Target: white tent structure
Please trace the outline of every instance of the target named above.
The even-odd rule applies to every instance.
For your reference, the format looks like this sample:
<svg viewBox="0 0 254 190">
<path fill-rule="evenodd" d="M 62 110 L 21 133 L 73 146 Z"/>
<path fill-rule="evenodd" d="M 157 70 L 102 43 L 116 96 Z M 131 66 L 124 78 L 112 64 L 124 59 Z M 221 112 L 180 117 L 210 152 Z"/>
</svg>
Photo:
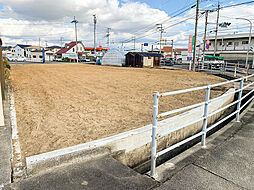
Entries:
<svg viewBox="0 0 254 190">
<path fill-rule="evenodd" d="M 108 65 L 117 66 L 121 66 L 125 64 L 125 58 L 124 53 L 121 52 L 117 50 L 111 50 L 109 51 L 103 56 L 102 61 L 102 65 Z"/>
</svg>

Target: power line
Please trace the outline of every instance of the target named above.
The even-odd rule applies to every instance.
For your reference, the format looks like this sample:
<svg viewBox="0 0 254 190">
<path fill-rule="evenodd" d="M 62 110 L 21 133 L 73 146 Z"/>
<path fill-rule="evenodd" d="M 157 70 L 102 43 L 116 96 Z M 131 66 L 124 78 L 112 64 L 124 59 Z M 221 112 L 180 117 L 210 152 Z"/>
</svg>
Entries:
<svg viewBox="0 0 254 190">
<path fill-rule="evenodd" d="M 254 1 L 249 1 L 241 3 L 225 6 L 221 7 L 220 9 L 228 8 L 233 7 L 244 5 L 245 5 L 249 4 L 254 3 Z"/>
</svg>

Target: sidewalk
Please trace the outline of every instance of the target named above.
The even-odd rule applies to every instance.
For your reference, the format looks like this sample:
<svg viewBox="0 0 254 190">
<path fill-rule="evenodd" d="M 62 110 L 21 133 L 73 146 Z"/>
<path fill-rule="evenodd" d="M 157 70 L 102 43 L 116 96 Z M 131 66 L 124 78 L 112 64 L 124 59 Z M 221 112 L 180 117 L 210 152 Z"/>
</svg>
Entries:
<svg viewBox="0 0 254 190">
<path fill-rule="evenodd" d="M 9 116 L 9 107 L 8 102 L 6 99 L 4 102 L 3 100 L 4 108 L 4 114 L 5 126 L 0 127 L 0 190 L 2 185 L 2 184 L 6 184 L 11 182 L 11 172 L 12 174 L 11 167 L 11 157 L 12 153 L 11 142 L 11 126 Z"/>
<path fill-rule="evenodd" d="M 5 186 L 2 190 L 10 190 L 14 189 L 21 190 L 47 190 L 52 189 L 67 190 L 71 189 L 76 190 L 80 189 L 99 190 L 107 190 L 116 189 L 127 190 L 125 189 L 134 190 L 143 190 L 150 189 L 155 186 L 156 186 L 157 182 L 146 176 L 144 176 L 123 165 L 119 162 L 114 159 L 110 156 L 108 156 L 101 159 L 83 163 L 78 163 L 74 164 L 64 167 L 56 169 L 50 172 L 46 173 L 23 180 L 17 183 L 13 183 Z"/>
<path fill-rule="evenodd" d="M 161 179 L 161 185 L 155 189 L 157 190 L 176 189 L 213 189 L 217 190 L 222 189 L 254 189 L 254 111 L 254 103 L 251 107 L 241 118 L 241 122 L 233 122 L 227 125 L 226 129 L 223 133 L 219 135 L 215 133 L 216 138 L 207 143 L 207 149 L 201 149 L 194 151 L 190 149 L 175 158 L 164 164 L 157 169 Z M 172 168 L 166 167 L 168 165 Z M 201 146 L 199 144 L 195 146 Z"/>
</svg>

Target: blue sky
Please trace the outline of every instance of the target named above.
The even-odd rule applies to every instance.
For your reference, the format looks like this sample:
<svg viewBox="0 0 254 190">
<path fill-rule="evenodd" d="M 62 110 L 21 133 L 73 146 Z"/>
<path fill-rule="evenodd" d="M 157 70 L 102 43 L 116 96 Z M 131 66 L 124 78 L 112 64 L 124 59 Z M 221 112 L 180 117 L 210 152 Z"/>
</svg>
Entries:
<svg viewBox="0 0 254 190">
<path fill-rule="evenodd" d="M 196 3 L 198 1 L 194 0 L 127 0 L 132 2 L 137 1 L 139 2 L 148 4 L 150 7 L 162 10 L 169 14 L 170 15 L 171 13 L 184 7 L 188 7 L 188 5 L 191 5 Z M 220 0 L 220 2 L 221 6 L 228 5 L 231 3 L 235 4 L 238 3 L 245 2 L 248 0 Z M 200 7 L 203 8 L 208 5 L 213 4 L 217 4 L 218 2 L 218 0 L 200 0 Z"/>
</svg>

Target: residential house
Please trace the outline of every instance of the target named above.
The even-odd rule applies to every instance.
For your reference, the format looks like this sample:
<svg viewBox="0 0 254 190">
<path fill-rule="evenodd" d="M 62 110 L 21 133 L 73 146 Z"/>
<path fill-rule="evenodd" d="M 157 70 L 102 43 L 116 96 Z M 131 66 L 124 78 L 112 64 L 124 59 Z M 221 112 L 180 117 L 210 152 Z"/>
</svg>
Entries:
<svg viewBox="0 0 254 190">
<path fill-rule="evenodd" d="M 24 49 L 25 53 L 26 57 L 25 55 L 27 61 L 30 61 L 35 62 L 31 60 L 37 60 L 37 55 L 40 50 L 42 52 L 43 47 L 41 46 L 28 46 L 30 47 L 25 47 Z M 34 61 L 37 62 L 41 62 L 39 61 Z"/>
<path fill-rule="evenodd" d="M 249 44 L 249 34 L 245 33 L 240 33 L 242 34 L 219 35 L 218 34 L 217 41 L 217 45 L 215 53 L 216 56 L 219 56 L 224 57 L 224 60 L 229 61 L 235 62 L 237 61 L 241 62 L 245 62 L 246 58 L 246 56 Z M 208 36 L 207 38 L 210 42 L 210 44 L 208 48 L 206 48 L 205 53 L 207 55 L 212 55 L 214 54 L 215 42 L 215 37 L 213 36 Z M 254 61 L 253 58 L 254 54 L 252 50 L 249 52 L 249 56 L 248 59 L 250 62 Z M 254 34 L 252 34 L 251 39 L 250 47 L 254 46 Z"/>
<path fill-rule="evenodd" d="M 12 55 L 12 57 L 17 58 L 25 58 L 27 56 L 26 53 L 25 48 L 30 46 L 32 45 L 26 45 L 18 44 L 11 49 Z"/>
<path fill-rule="evenodd" d="M 56 52 L 57 58 L 62 58 L 66 57 L 72 60 L 77 60 L 77 56 L 76 51 L 77 50 L 79 56 L 83 51 L 84 53 L 85 48 L 82 42 L 80 41 L 77 42 L 77 45 L 75 41 L 73 41 L 67 44 L 65 44 L 65 46 L 58 51 Z"/>
<path fill-rule="evenodd" d="M 2 46 L 2 53 L 3 57 L 5 57 L 9 59 L 12 57 L 12 47 L 10 46 Z"/>
<path fill-rule="evenodd" d="M 44 48 L 40 46 L 29 46 L 31 47 L 27 47 L 25 48 L 26 54 L 26 60 L 32 62 L 43 62 L 54 61 L 56 57 L 53 51 L 49 50 L 47 50 Z"/>
<path fill-rule="evenodd" d="M 52 52 L 54 53 L 52 54 L 54 54 L 60 50 L 62 48 L 59 46 L 53 45 L 55 46 L 49 46 L 45 48 L 48 52 L 48 50 Z"/>
</svg>

